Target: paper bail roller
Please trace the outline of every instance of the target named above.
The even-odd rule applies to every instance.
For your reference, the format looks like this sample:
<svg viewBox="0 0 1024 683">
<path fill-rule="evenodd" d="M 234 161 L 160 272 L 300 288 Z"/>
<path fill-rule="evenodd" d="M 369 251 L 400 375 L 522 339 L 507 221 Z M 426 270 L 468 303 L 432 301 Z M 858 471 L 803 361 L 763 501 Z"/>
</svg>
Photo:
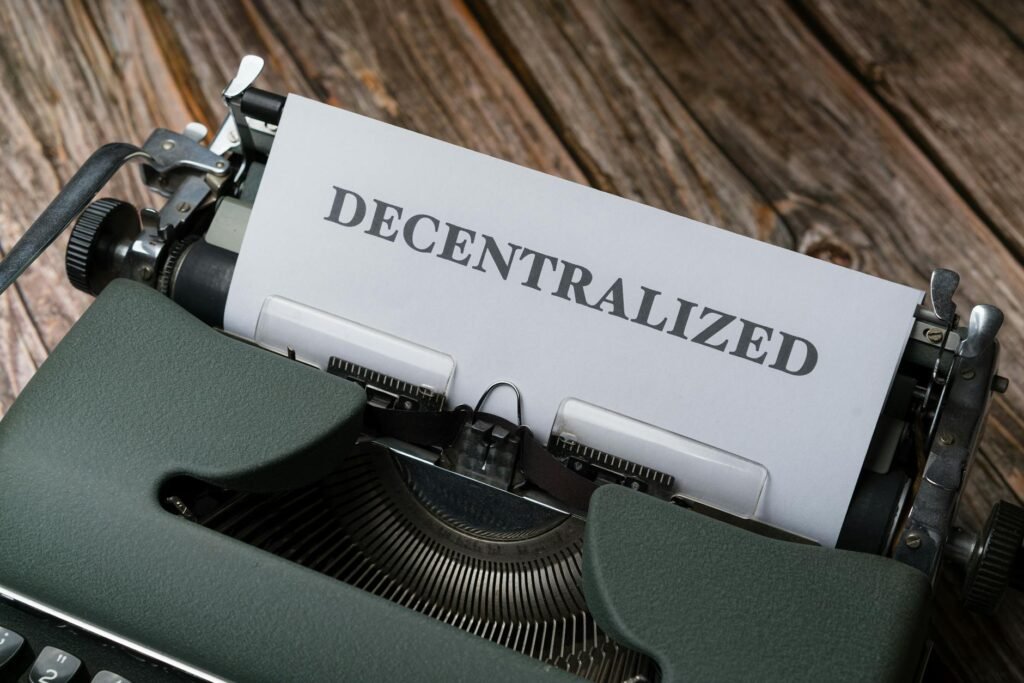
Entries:
<svg viewBox="0 0 1024 683">
<path fill-rule="evenodd" d="M 390 394 L 406 396 L 437 410 L 443 404 L 455 367 L 455 359 L 448 355 L 363 325 L 281 297 L 273 296 L 265 300 L 258 320 L 254 341 L 260 346 L 325 370 L 341 374 L 380 391 L 381 398 Z"/>
<path fill-rule="evenodd" d="M 583 401 L 571 398 L 562 402 L 554 421 L 550 441 L 572 442 L 586 447 L 593 452 L 590 456 L 597 464 L 621 470 L 621 465 L 613 461 L 601 462 L 610 458 L 634 469 L 621 474 L 667 488 L 673 494 L 705 504 L 736 516 L 749 519 L 755 517 L 769 473 L 764 466 L 731 453 Z"/>
</svg>

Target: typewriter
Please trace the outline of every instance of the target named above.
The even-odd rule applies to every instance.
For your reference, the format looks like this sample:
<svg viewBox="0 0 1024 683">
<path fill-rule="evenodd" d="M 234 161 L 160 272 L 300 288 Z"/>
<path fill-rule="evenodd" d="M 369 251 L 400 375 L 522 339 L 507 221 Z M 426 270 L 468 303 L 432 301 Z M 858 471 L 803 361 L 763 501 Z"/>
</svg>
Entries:
<svg viewBox="0 0 1024 683">
<path fill-rule="evenodd" d="M 628 447 L 616 452 L 559 433 L 534 434 L 478 405 L 449 407 L 444 396 L 351 359 L 333 358 L 325 370 L 306 366 L 290 347 L 272 350 L 222 333 L 224 306 L 243 236 L 286 99 L 253 86 L 263 61 L 247 56 L 222 94 L 229 113 L 207 146 L 204 126 L 154 131 L 144 145 L 107 144 L 88 160 L 0 263 L 0 292 L 73 222 L 65 263 L 72 284 L 97 297 L 0 423 L 0 680 L 43 682 L 442 680 L 587 680 L 600 682 L 704 680 L 909 680 L 923 671 L 929 652 L 927 626 L 932 587 L 944 564 L 956 565 L 967 606 L 991 612 L 1007 587 L 1021 588 L 1024 510 L 1005 501 L 995 506 L 983 530 L 960 529 L 955 516 L 993 392 L 1005 391 L 1008 380 L 997 373 L 1001 311 L 981 304 L 962 320 L 953 299 L 960 277 L 947 269 L 932 273 L 929 307 L 920 307 L 835 549 L 686 496 L 672 476 L 632 461 Z M 132 159 L 160 201 L 143 209 L 110 197 L 92 201 L 113 173 Z"/>
</svg>

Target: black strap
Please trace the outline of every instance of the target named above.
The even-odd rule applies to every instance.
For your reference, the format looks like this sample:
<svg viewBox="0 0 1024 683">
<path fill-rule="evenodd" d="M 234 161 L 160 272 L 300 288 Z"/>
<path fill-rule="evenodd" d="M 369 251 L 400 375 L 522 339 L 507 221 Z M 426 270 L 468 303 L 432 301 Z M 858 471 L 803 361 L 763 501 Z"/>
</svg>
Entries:
<svg viewBox="0 0 1024 683">
<path fill-rule="evenodd" d="M 498 422 L 507 422 L 502 418 L 484 413 L 476 413 L 468 406 L 460 406 L 451 411 L 435 412 L 420 412 L 390 409 L 367 404 L 364 413 L 364 425 L 369 432 L 390 436 L 420 446 L 450 446 L 465 423 L 473 417 L 481 417 Z M 520 454 L 519 462 L 528 480 L 557 499 L 578 510 L 585 511 L 588 507 L 590 498 L 597 487 L 596 483 L 567 468 L 524 429 L 525 436 Z"/>
<path fill-rule="evenodd" d="M 471 411 L 467 406 L 461 406 L 451 411 L 435 412 L 423 412 L 391 409 L 367 404 L 364 409 L 364 426 L 369 433 L 387 435 L 419 446 L 449 446 L 455 439 L 459 430 Z"/>
<path fill-rule="evenodd" d="M 577 509 L 584 511 L 588 509 L 590 499 L 597 487 L 595 482 L 567 468 L 553 455 L 538 442 L 532 438 L 524 440 L 524 445 L 520 455 L 520 463 L 528 480 L 556 498 Z"/>
</svg>

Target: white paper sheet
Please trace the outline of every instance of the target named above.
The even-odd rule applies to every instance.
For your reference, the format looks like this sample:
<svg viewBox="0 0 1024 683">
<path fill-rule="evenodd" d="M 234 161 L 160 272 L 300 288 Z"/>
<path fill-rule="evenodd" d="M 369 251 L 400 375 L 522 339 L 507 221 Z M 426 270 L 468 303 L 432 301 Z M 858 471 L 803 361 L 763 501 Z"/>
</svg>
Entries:
<svg viewBox="0 0 1024 683">
<path fill-rule="evenodd" d="M 496 379 L 514 382 L 523 392 L 526 424 L 545 439 L 560 403 L 571 396 L 761 463 L 770 473 L 757 517 L 830 545 L 835 543 L 877 419 L 913 322 L 922 293 L 328 106 L 293 95 L 288 101 L 243 243 L 228 300 L 224 327 L 252 339 L 264 300 L 280 295 L 451 355 L 457 364 L 449 395 L 451 404 L 474 403 Z M 700 345 L 700 332 L 727 315 L 736 319 Z M 577 290 L 560 286 L 568 271 L 569 283 L 593 277 Z M 805 341 L 817 350 L 817 362 L 809 368 Z M 681 336 L 669 332 L 690 312 Z M 356 194 L 364 201 L 366 213 L 358 220 Z"/>
</svg>

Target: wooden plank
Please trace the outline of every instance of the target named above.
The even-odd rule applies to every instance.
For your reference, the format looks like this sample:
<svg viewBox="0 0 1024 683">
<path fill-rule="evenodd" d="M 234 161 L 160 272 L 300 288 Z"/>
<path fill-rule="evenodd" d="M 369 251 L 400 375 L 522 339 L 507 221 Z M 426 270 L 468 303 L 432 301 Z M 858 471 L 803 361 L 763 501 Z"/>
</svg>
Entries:
<svg viewBox="0 0 1024 683">
<path fill-rule="evenodd" d="M 664 9 L 664 14 L 619 5 L 615 17 L 595 3 L 520 4 L 491 1 L 473 5 L 522 80 L 537 94 L 576 158 L 590 160 L 591 173 L 615 191 L 630 190 L 632 176 L 647 168 L 644 200 L 686 213 L 687 208 L 656 188 L 665 186 L 658 176 L 662 153 L 654 141 L 664 123 L 657 112 L 670 110 L 677 121 L 680 107 L 662 103 L 669 86 L 701 127 L 750 182 L 734 182 L 734 194 L 764 201 L 783 218 L 800 250 L 925 289 L 931 266 L 948 265 L 964 273 L 961 307 L 977 301 L 993 301 L 1007 310 L 1006 347 L 1017 348 L 1024 330 L 1018 292 L 1024 284 L 1023 270 L 871 97 L 832 59 L 792 13 L 776 4 L 763 9 L 748 5 Z M 999 474 L 1024 487 L 1024 479 L 1014 463 L 1024 395 L 1019 385 L 1013 385 L 1007 399 L 997 399 L 986 449 L 999 464 Z M 615 35 L 625 30 L 653 63 L 629 56 L 636 49 Z M 1003 364 L 1012 377 L 1024 362 L 1007 354 Z M 756 30 L 763 22 L 773 31 L 765 37 Z M 631 101 L 629 84 L 637 90 Z"/>
<path fill-rule="evenodd" d="M 0 28 L 5 38 L 0 50 L 0 181 L 7 190 L 0 198 L 0 245 L 11 245 L 57 193 L 62 184 L 98 145 L 117 138 L 141 142 L 158 121 L 178 128 L 188 121 L 188 114 L 167 72 L 151 54 L 152 38 L 143 15 L 133 2 L 104 3 L 90 12 L 82 4 L 22 3 L 11 0 L 0 3 Z M 26 345 L 36 363 L 59 340 L 92 299 L 70 288 L 64 273 L 63 256 L 66 235 L 24 274 L 18 283 L 31 321 L 0 337 L 0 357 L 20 359 L 19 345 Z M 123 173 L 109 186 L 109 194 L 138 199 L 141 186 L 134 174 Z M 6 307 L 19 305 L 7 300 Z"/>
<path fill-rule="evenodd" d="M 0 295 L 0 417 L 4 414 L 46 355 L 46 349 L 24 303 L 24 292 L 19 284 Z M 0 182 L 9 190 L 0 196 L 0 256 L 4 255 L 12 242 L 8 240 L 4 227 L 16 224 L 19 219 L 16 203 L 24 180 L 18 176 L 13 177 L 7 172 L 12 167 L 1 160 L 11 160 L 26 156 L 20 148 L 24 141 L 18 138 L 17 121 L 0 117 Z M 9 92 L 0 87 L 0 111 L 7 111 L 13 108 Z"/>
<path fill-rule="evenodd" d="M 575 127 L 571 133 L 602 135 L 613 129 L 617 138 L 589 141 L 596 158 L 577 153 L 574 161 L 550 132 L 549 123 L 558 131 L 558 121 L 543 121 L 528 97 L 545 109 L 544 93 L 526 92 L 512 78 L 461 3 L 339 6 L 259 4 L 244 8 L 225 3 L 182 3 L 166 0 L 158 8 L 179 43 L 177 51 L 186 62 L 191 54 L 204 56 L 194 64 L 201 90 L 212 95 L 211 107 L 221 106 L 214 98 L 231 74 L 230 66 L 247 50 L 268 55 L 267 88 L 309 95 L 364 114 L 516 162 L 710 222 L 714 222 L 785 245 L 792 245 L 784 225 L 708 140 L 660 80 L 630 81 L 630 74 L 601 91 L 587 72 L 578 73 L 552 87 L 566 87 L 576 105 L 575 117 L 603 117 L 632 122 L 638 110 L 648 117 L 645 125 L 634 125 L 630 131 L 597 124 L 587 130 Z M 616 45 L 615 36 L 603 35 L 607 48 L 620 50 L 610 59 L 636 62 L 642 57 L 626 43 Z M 209 17 L 209 29 L 184 31 L 198 11 Z M 538 57 L 561 63 L 569 56 L 553 49 Z M 450 60 L 441 46 L 457 45 L 464 59 Z M 659 150 L 659 155 L 623 153 L 634 148 Z M 269 35 L 285 35 L 284 43 L 266 39 Z M 610 61 L 599 68 L 619 68 Z M 653 95 L 658 104 L 646 104 Z"/>
<path fill-rule="evenodd" d="M 492 2 L 472 4 L 472 8 L 551 123 L 597 188 L 784 246 L 795 247 L 792 236 L 773 209 L 712 142 L 632 42 L 625 40 L 606 11 L 597 5 L 579 13 L 571 4 L 550 13 L 537 11 L 537 4 Z"/>
<path fill-rule="evenodd" d="M 994 301 L 1019 317 L 1016 292 L 1024 285 L 1020 266 L 894 122 L 784 5 L 694 3 L 689 5 L 658 3 L 652 11 L 630 3 L 613 3 L 613 15 L 594 2 L 524 4 L 485 0 L 473 4 L 485 27 L 538 99 L 576 158 L 594 160 L 597 175 L 618 191 L 617 180 L 637 171 L 637 157 L 661 157 L 645 126 L 662 124 L 642 108 L 663 109 L 660 76 L 700 126 L 751 183 L 755 197 L 765 197 L 789 228 L 798 247 L 874 273 L 924 287 L 930 266 L 953 265 L 966 276 L 961 307 L 972 301 Z M 1024 624 L 1016 595 L 995 621 L 965 615 L 946 577 L 939 595 L 938 642 L 956 671 L 981 672 L 980 679 L 1016 676 L 1022 664 L 1016 646 L 1024 641 Z M 984 446 L 1001 468 L 995 471 L 982 457 L 964 499 L 967 521 L 980 524 L 978 510 L 1000 497 L 1014 498 L 1006 478 L 1024 491 L 1014 460 L 1019 448 L 1021 394 L 1016 391 L 997 404 Z M 1006 349 L 1021 348 L 1022 321 L 1017 317 L 1006 329 Z M 1007 354 L 1004 366 L 1012 376 L 1023 363 Z M 623 83 L 643 83 L 633 103 Z M 654 190 L 642 198 L 655 203 L 666 201 Z M 643 52 L 645 60 L 628 59 L 630 49 Z"/>
<path fill-rule="evenodd" d="M 96 80 L 85 79 L 100 55 L 96 32 L 75 7 L 68 10 L 9 2 L 0 5 L 0 29 L 5 37 L 0 56 L 0 181 L 7 190 L 0 197 L 0 252 L 11 246 L 90 150 L 112 133 L 107 128 L 111 108 L 93 106 L 105 93 Z M 89 298 L 71 290 L 63 273 L 62 241 L 24 274 L 18 285 L 0 298 L 0 416 L 4 413 L 46 355 L 88 303 Z M 121 78 L 108 72 L 107 93 L 117 89 Z"/>
<path fill-rule="evenodd" d="M 186 62 L 194 71 L 198 86 L 207 97 L 209 111 L 224 111 L 217 98 L 243 54 L 251 52 L 266 57 L 268 66 L 261 88 L 302 94 L 476 150 L 578 181 L 585 179 L 526 94 L 480 32 L 474 20 L 458 2 L 380 3 L 257 2 L 233 3 L 163 0 L 146 8 L 159 34 L 176 37 L 164 42 L 168 62 Z M 202 15 L 204 27 L 196 27 L 194 17 Z"/>
<path fill-rule="evenodd" d="M 1016 44 L 1024 48 L 1024 4 L 1014 0 L 973 0 L 974 4 L 982 9 L 992 21 L 999 25 Z"/>
<path fill-rule="evenodd" d="M 615 16 L 710 135 L 781 214 L 803 248 L 825 238 L 845 248 L 852 266 L 925 289 L 930 268 L 942 265 L 959 271 L 964 278 L 958 299 L 964 312 L 975 303 L 995 303 L 1007 313 L 1002 338 L 1006 349 L 1024 348 L 1024 269 L 867 91 L 832 57 L 789 7 L 781 2 L 755 3 L 732 2 L 686 5 L 659 2 L 642 6 L 614 1 Z M 1006 396 L 996 398 L 992 420 L 1003 425 L 990 428 L 983 448 L 1001 477 L 1024 484 L 1017 462 L 1017 444 L 1011 436 L 1024 413 L 1024 382 L 1013 382 Z M 1004 375 L 1024 378 L 1024 359 L 1009 352 L 1003 356 Z"/>
<path fill-rule="evenodd" d="M 313 94 L 313 87 L 305 79 L 295 63 L 272 35 L 269 28 L 249 2 L 218 2 L 206 0 L 143 0 L 143 6 L 157 41 L 157 47 L 174 73 L 182 91 L 194 100 L 196 109 L 202 112 L 201 121 L 213 130 L 227 114 L 220 93 L 233 77 L 242 56 L 252 53 L 265 58 L 268 64 L 259 81 L 260 88 L 283 93 L 289 89 L 304 94 Z"/>
<path fill-rule="evenodd" d="M 1024 50 L 982 9 L 972 3 L 955 0 L 937 0 L 926 4 L 913 0 L 875 0 L 853 3 L 836 0 L 806 0 L 806 12 L 845 62 L 850 65 L 921 144 L 977 210 L 1020 257 L 1024 256 L 1024 200 L 1020 192 L 1020 179 L 1024 174 Z"/>
<path fill-rule="evenodd" d="M 45 357 L 46 351 L 40 340 L 32 321 L 23 303 L 21 291 L 12 288 L 0 296 L 0 417 L 4 414 Z"/>
</svg>

